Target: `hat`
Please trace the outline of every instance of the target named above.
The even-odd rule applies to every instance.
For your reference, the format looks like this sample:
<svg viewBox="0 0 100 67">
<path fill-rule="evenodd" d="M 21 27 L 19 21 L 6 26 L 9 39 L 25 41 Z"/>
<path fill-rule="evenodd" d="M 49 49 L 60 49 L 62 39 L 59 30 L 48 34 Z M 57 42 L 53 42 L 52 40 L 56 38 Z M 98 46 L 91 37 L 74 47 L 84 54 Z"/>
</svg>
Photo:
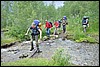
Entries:
<svg viewBox="0 0 100 67">
<path fill-rule="evenodd" d="M 47 21 L 46 19 L 45 21 Z"/>
<path fill-rule="evenodd" d="M 85 15 L 83 18 L 87 18 Z"/>
</svg>

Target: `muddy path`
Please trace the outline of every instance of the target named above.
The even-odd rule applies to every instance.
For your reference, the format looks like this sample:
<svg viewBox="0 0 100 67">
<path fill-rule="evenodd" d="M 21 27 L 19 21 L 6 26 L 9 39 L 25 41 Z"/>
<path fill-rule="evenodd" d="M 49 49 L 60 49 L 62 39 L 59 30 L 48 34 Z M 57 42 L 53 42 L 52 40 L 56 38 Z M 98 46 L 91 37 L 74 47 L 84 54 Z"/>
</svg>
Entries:
<svg viewBox="0 0 100 67">
<path fill-rule="evenodd" d="M 69 54 L 71 58 L 71 62 L 74 64 L 82 66 L 99 66 L 99 44 L 95 43 L 96 44 L 84 43 L 77 43 L 73 41 L 66 39 L 65 38 L 64 42 L 60 36 L 59 38 L 45 41 L 40 42 L 39 45 L 41 46 L 39 46 L 41 51 L 42 51 L 41 53 L 37 53 L 31 58 L 44 58 L 51 59 L 57 49 L 59 49 L 63 48 L 66 54 L 67 53 Z M 21 43 L 17 42 L 16 44 L 10 47 L 6 48 L 2 48 L 1 51 L 1 62 L 10 62 L 18 60 L 25 58 L 30 58 L 30 56 L 34 53 L 35 49 L 32 51 L 30 51 L 30 47 L 31 47 L 30 41 L 24 41 Z"/>
</svg>

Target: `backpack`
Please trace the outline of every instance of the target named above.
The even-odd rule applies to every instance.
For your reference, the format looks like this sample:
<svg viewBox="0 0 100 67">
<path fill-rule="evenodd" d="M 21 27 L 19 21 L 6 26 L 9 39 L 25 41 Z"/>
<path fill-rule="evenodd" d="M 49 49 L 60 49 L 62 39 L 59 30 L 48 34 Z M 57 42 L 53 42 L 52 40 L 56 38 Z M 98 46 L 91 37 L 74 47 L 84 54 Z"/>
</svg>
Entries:
<svg viewBox="0 0 100 67">
<path fill-rule="evenodd" d="M 34 23 L 37 25 L 35 26 L 39 26 L 40 21 L 38 20 L 34 20 Z"/>
<path fill-rule="evenodd" d="M 63 23 L 59 20 L 58 19 L 59 25 L 59 29 L 61 27 L 61 23 Z"/>
<path fill-rule="evenodd" d="M 59 20 L 57 21 L 61 24 L 62 23 L 61 20 Z"/>
<path fill-rule="evenodd" d="M 53 27 L 53 26 L 52 22 L 49 22 L 51 27 L 49 28 Z"/>
<path fill-rule="evenodd" d="M 63 16 L 64 20 L 67 20 L 67 17 L 65 16 Z"/>
<path fill-rule="evenodd" d="M 86 24 L 86 19 L 83 19 L 82 22 L 82 24 Z"/>
<path fill-rule="evenodd" d="M 36 26 L 34 27 L 29 28 L 32 29 L 32 34 L 30 35 L 39 35 L 40 33 L 37 27 L 39 26 Z"/>
</svg>

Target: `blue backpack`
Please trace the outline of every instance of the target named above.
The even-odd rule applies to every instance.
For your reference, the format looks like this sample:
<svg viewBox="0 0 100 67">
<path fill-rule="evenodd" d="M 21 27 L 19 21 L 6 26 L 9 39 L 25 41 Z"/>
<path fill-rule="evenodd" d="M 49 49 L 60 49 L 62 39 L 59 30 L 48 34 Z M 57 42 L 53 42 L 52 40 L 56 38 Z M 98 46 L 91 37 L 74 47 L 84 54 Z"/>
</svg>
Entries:
<svg viewBox="0 0 100 67">
<path fill-rule="evenodd" d="M 63 16 L 64 20 L 67 20 L 67 17 L 65 16 Z"/>
<path fill-rule="evenodd" d="M 83 19 L 82 22 L 82 24 L 86 23 L 86 19 Z"/>
<path fill-rule="evenodd" d="M 39 25 L 40 21 L 38 20 L 34 20 L 34 22 L 36 25 L 37 27 Z"/>
</svg>

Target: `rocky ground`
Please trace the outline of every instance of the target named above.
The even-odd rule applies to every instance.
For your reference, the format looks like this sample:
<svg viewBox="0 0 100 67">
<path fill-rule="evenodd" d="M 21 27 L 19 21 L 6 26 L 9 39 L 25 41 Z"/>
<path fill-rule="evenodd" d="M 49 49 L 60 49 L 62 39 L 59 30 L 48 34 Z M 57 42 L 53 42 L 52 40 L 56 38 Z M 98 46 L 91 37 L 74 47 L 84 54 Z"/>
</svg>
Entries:
<svg viewBox="0 0 100 67">
<path fill-rule="evenodd" d="M 37 53 L 31 58 L 39 58 L 37 57 L 41 58 L 39 57 L 44 58 L 51 59 L 57 49 L 63 48 L 63 49 L 66 51 L 64 52 L 69 54 L 71 58 L 71 62 L 76 65 L 83 66 L 99 66 L 99 44 L 95 43 L 96 44 L 84 43 L 77 43 L 73 41 L 66 39 L 63 41 L 62 38 L 56 38 L 58 39 L 53 39 L 45 41 L 40 42 L 39 44 L 40 46 L 40 50 L 43 52 L 39 53 Z M 1 62 L 10 62 L 18 60 L 25 58 L 28 58 L 34 53 L 35 49 L 32 51 L 30 51 L 30 41 L 25 41 L 21 43 L 18 42 L 14 45 L 8 48 L 2 48 L 1 51 Z"/>
</svg>

